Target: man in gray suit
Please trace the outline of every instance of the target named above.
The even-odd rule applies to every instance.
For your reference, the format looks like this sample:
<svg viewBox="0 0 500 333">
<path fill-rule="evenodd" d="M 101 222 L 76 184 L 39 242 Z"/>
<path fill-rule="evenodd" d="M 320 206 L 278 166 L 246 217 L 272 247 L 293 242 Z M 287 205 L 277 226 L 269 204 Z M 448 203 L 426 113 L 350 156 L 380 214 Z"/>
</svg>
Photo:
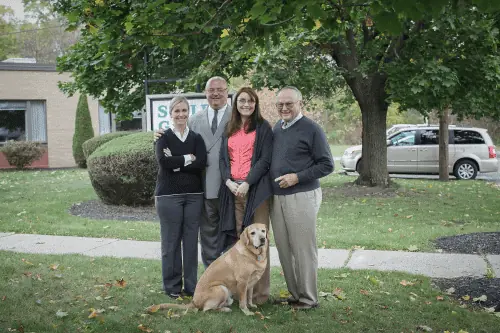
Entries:
<svg viewBox="0 0 500 333">
<path fill-rule="evenodd" d="M 228 93 L 227 83 L 225 79 L 218 76 L 214 76 L 207 81 L 205 88 L 205 94 L 207 98 L 209 106 L 203 110 L 195 114 L 188 119 L 188 128 L 201 135 L 204 139 L 208 155 L 207 158 L 207 165 L 204 177 L 204 205 L 203 214 L 200 226 L 200 235 L 202 260 L 206 269 L 220 254 L 217 250 L 220 224 L 219 203 L 218 194 L 221 183 L 221 177 L 219 165 L 219 157 L 221 142 L 221 137 L 224 132 L 225 126 L 231 115 L 231 110 L 227 103 Z M 163 134 L 163 130 L 158 130 L 155 134 L 156 138 Z"/>
</svg>

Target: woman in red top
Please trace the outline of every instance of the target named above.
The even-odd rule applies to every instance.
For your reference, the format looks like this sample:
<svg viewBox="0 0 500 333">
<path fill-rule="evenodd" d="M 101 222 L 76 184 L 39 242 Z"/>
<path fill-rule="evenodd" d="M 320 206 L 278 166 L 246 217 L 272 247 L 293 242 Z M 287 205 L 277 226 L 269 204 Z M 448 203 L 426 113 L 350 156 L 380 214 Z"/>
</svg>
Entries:
<svg viewBox="0 0 500 333">
<path fill-rule="evenodd" d="M 220 167 L 222 178 L 222 182 L 219 194 L 221 217 L 221 234 L 219 247 L 220 252 L 225 251 L 237 241 L 243 229 L 253 223 L 262 223 L 269 227 L 269 200 L 272 194 L 272 188 L 268 172 L 272 155 L 272 143 L 273 137 L 271 125 L 261 116 L 258 96 L 252 88 L 244 87 L 239 90 L 234 98 L 231 117 L 226 126 L 225 133 L 222 138 L 220 154 Z M 269 259 L 266 270 L 254 289 L 253 297 L 254 304 L 261 304 L 268 300 L 270 283 L 269 268 Z"/>
</svg>

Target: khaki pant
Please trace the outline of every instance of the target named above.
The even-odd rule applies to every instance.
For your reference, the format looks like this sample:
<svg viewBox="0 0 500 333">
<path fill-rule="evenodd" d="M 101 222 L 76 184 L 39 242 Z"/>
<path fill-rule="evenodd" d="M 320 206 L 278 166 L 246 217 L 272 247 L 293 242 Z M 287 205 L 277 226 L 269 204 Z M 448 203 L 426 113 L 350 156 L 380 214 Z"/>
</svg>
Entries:
<svg viewBox="0 0 500 333">
<path fill-rule="evenodd" d="M 253 296 L 253 304 L 263 304 L 268 300 L 270 292 L 270 269 L 269 244 L 267 246 L 268 259 L 266 268 L 263 275 L 254 287 Z M 266 200 L 255 210 L 252 223 L 260 223 L 265 224 L 269 231 L 269 225 L 270 211 L 269 200 Z M 243 220 L 247 198 L 235 197 L 235 208 L 236 228 L 238 236 L 239 237 L 242 231 Z"/>
<path fill-rule="evenodd" d="M 315 190 L 288 195 L 274 195 L 272 200 L 271 217 L 275 241 L 288 290 L 294 299 L 311 305 L 318 302 L 317 279 L 318 262 L 317 258 L 318 254 L 316 239 L 316 224 L 317 216 L 322 200 L 322 192 L 319 188 Z"/>
</svg>

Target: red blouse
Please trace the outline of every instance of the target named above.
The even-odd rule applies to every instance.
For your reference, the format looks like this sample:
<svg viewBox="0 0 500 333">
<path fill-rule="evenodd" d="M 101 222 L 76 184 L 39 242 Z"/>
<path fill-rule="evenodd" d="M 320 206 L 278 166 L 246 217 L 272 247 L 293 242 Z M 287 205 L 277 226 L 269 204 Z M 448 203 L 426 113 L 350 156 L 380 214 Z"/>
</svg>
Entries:
<svg viewBox="0 0 500 333">
<path fill-rule="evenodd" d="M 251 167 L 251 160 L 253 155 L 255 138 L 256 138 L 256 132 L 255 130 L 249 133 L 245 133 L 244 129 L 241 129 L 233 134 L 228 140 L 228 150 L 230 162 L 231 174 L 231 178 L 234 180 L 245 180 L 247 177 Z"/>
</svg>

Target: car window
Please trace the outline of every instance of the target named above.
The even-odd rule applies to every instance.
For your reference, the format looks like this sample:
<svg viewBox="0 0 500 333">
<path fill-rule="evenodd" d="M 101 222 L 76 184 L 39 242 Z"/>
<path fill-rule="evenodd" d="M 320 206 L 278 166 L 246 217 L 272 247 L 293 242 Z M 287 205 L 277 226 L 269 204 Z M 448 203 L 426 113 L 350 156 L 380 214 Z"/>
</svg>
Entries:
<svg viewBox="0 0 500 333">
<path fill-rule="evenodd" d="M 485 142 L 481 134 L 475 131 L 467 130 L 454 130 L 454 144 L 484 144 Z"/>
<path fill-rule="evenodd" d="M 423 145 L 438 145 L 439 143 L 439 131 L 437 130 L 422 130 L 420 134 L 420 144 Z"/>
<path fill-rule="evenodd" d="M 396 135 L 390 139 L 392 143 L 392 146 L 408 146 L 415 145 L 415 135 L 416 131 L 405 131 Z"/>
</svg>

